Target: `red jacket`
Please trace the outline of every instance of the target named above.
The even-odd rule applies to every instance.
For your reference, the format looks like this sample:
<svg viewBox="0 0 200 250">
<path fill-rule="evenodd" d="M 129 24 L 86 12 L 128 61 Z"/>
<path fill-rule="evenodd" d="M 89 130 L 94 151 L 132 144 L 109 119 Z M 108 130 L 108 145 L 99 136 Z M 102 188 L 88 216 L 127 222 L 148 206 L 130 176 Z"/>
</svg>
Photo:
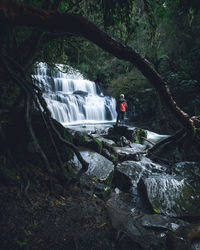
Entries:
<svg viewBox="0 0 200 250">
<path fill-rule="evenodd" d="M 120 98 L 118 101 L 117 106 L 116 108 L 117 112 L 125 112 L 126 111 L 127 103 L 125 99 L 124 98 Z"/>
</svg>

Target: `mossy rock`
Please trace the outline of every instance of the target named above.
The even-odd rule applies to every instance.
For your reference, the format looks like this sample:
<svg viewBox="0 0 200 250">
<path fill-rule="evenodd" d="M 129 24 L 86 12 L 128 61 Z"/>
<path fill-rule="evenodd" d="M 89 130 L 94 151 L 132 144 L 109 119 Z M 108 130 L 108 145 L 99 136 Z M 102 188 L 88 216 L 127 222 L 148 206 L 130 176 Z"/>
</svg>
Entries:
<svg viewBox="0 0 200 250">
<path fill-rule="evenodd" d="M 123 136 L 128 140 L 135 143 L 143 144 L 145 139 L 146 137 L 147 139 L 147 132 L 144 130 L 140 128 L 129 128 L 125 126 L 113 126 L 111 129 L 110 127 L 108 131 L 108 135 L 107 137 L 112 140 L 115 141 L 116 144 L 119 144 L 120 142 L 120 138 Z"/>
<path fill-rule="evenodd" d="M 87 133 L 80 132 L 76 131 L 73 138 L 73 142 L 76 146 L 81 147 L 79 146 L 84 147 L 85 147 L 93 150 L 101 154 L 102 152 L 103 146 L 101 141 L 96 138 L 91 137 L 86 134 Z"/>
<path fill-rule="evenodd" d="M 147 137 L 147 131 L 144 130 L 140 128 L 135 128 L 133 131 L 132 138 L 132 142 L 139 143 L 139 144 L 143 144 L 145 140 Z"/>
</svg>

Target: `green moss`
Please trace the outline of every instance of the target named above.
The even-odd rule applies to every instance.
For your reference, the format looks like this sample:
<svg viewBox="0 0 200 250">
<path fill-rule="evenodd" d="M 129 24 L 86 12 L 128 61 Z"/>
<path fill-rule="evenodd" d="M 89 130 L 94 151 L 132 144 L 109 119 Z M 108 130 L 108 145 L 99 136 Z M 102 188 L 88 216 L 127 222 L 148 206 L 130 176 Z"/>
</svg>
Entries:
<svg viewBox="0 0 200 250">
<path fill-rule="evenodd" d="M 82 133 L 78 132 L 75 132 L 74 136 L 73 137 L 73 141 L 75 145 L 81 146 L 85 146 L 88 141 L 89 138 L 88 138 L 87 134 Z"/>
<path fill-rule="evenodd" d="M 136 143 L 142 144 L 144 143 L 144 139 L 147 138 L 147 131 L 144 130 L 139 128 L 135 128 L 132 135 L 132 141 Z"/>
<path fill-rule="evenodd" d="M 96 144 L 98 149 L 97 148 L 97 152 L 101 154 L 102 153 L 103 145 L 102 147 L 102 142 L 97 139 L 98 138 L 93 138 L 93 140 Z"/>
<path fill-rule="evenodd" d="M 200 211 L 200 201 L 198 197 L 198 193 L 197 195 L 195 191 L 189 184 L 186 183 L 183 187 L 180 196 L 175 199 L 176 204 L 175 205 L 176 212 L 182 215 L 195 216 L 199 215 Z"/>
</svg>

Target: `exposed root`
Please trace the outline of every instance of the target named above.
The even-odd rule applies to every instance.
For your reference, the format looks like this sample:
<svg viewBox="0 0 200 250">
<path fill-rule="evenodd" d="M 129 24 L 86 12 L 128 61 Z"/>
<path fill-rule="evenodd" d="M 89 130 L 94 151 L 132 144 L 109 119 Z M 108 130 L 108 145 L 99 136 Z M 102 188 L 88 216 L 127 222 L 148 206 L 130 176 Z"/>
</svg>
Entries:
<svg viewBox="0 0 200 250">
<path fill-rule="evenodd" d="M 74 144 L 67 141 L 61 136 L 59 132 L 55 127 L 46 103 L 43 97 L 42 98 L 42 93 L 39 87 L 35 86 L 32 81 L 26 80 L 26 75 L 23 68 L 12 58 L 6 55 L 1 54 L 0 57 L 1 62 L 5 70 L 5 72 L 9 74 L 14 83 L 16 83 L 21 90 L 25 99 L 24 103 L 25 113 L 25 119 L 29 133 L 34 144 L 36 152 L 38 152 L 47 169 L 49 173 L 53 174 L 53 170 L 50 165 L 48 158 L 41 147 L 35 134 L 32 126 L 31 115 L 34 105 L 38 109 L 41 114 L 46 127 L 49 134 L 50 139 L 56 154 L 60 168 L 61 168 L 62 172 L 65 170 L 65 167 L 60 154 L 57 148 L 56 143 L 54 139 L 54 135 L 62 142 L 73 150 L 81 164 L 82 164 L 82 168 L 77 175 L 78 179 L 83 173 L 87 171 L 89 165 L 82 157 L 76 146 Z M 17 67 L 17 74 L 16 72 Z"/>
<path fill-rule="evenodd" d="M 150 157 L 154 155 L 159 155 L 161 153 L 161 149 L 162 151 L 166 148 L 165 147 L 171 146 L 173 144 L 178 142 L 185 134 L 185 130 L 183 129 L 180 130 L 175 134 L 169 137 L 168 137 L 165 139 L 156 144 L 151 148 L 148 151 L 148 157 Z"/>
</svg>

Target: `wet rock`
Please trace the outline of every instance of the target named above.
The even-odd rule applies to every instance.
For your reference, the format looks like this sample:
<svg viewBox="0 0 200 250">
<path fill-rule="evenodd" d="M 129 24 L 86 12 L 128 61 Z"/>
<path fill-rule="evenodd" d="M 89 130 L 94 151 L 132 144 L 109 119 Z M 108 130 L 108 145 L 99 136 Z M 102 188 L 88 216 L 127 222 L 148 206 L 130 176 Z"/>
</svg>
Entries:
<svg viewBox="0 0 200 250">
<path fill-rule="evenodd" d="M 144 141 L 143 137 L 144 138 L 147 138 L 147 133 L 145 130 L 137 128 L 131 128 L 124 126 L 115 126 L 111 128 L 109 128 L 107 137 L 112 140 L 119 144 L 121 139 L 119 139 L 123 136 L 128 140 L 131 142 L 141 143 L 141 145 Z"/>
<path fill-rule="evenodd" d="M 111 148 L 115 146 L 116 146 L 115 142 L 109 139 L 107 139 L 103 137 L 98 137 L 98 140 L 102 142 L 103 146 L 107 148 Z"/>
<path fill-rule="evenodd" d="M 128 155 L 138 153 L 135 149 L 136 148 L 124 147 L 113 147 L 113 150 L 118 154 L 124 154 Z"/>
<path fill-rule="evenodd" d="M 114 172 L 113 179 L 113 183 L 112 181 L 113 186 L 117 187 L 121 190 L 125 192 L 127 192 L 131 189 L 132 185 L 132 181 L 131 178 L 122 172 L 117 170 L 115 170 Z"/>
<path fill-rule="evenodd" d="M 117 236 L 118 244 L 120 250 L 131 249 L 152 249 L 166 250 L 167 248 L 162 238 L 154 233 L 144 228 L 137 219 L 141 215 L 134 215 L 119 198 L 119 196 L 114 193 L 107 203 L 107 210 L 112 222 L 112 225 L 117 232 L 118 232 Z"/>
<path fill-rule="evenodd" d="M 113 150 L 118 157 L 119 162 L 127 161 L 131 160 L 129 161 L 139 161 L 141 159 L 141 155 L 139 153 L 133 152 L 135 151 L 131 148 L 130 148 L 122 147 L 124 148 L 118 147 L 114 147 Z"/>
<path fill-rule="evenodd" d="M 132 143 L 131 142 L 130 147 L 134 152 L 144 152 L 145 148 L 146 150 L 146 145 L 144 145 L 136 143 Z"/>
<path fill-rule="evenodd" d="M 170 248 L 176 250 L 176 249 L 191 250 L 197 250 L 199 249 L 200 235 L 200 224 L 195 224 L 191 225 L 181 226 L 173 233 L 168 233 L 167 238 L 167 243 Z"/>
<path fill-rule="evenodd" d="M 148 198 L 148 199 L 152 206 L 154 210 L 166 215 L 178 217 L 185 217 L 190 218 L 199 217 L 200 213 L 200 203 L 199 198 L 190 184 L 189 184 L 183 180 L 175 180 L 172 176 L 168 175 L 161 175 L 157 174 L 159 175 L 154 175 L 150 176 L 144 180 L 144 184 Z"/>
<path fill-rule="evenodd" d="M 144 214 L 139 220 L 142 226 L 146 228 L 159 230 L 170 231 L 174 232 L 175 231 L 181 226 L 185 226 L 190 224 L 188 223 L 178 219 L 172 218 L 159 214 Z"/>
<path fill-rule="evenodd" d="M 154 144 L 159 142 L 170 136 L 171 135 L 162 135 L 155 133 L 151 131 L 147 131 L 147 137 L 148 141 L 149 141 Z"/>
<path fill-rule="evenodd" d="M 148 166 L 145 166 L 144 163 L 133 161 L 126 161 L 117 165 L 114 172 L 113 181 L 113 185 L 126 192 L 128 192 L 132 186 L 137 186 L 137 184 L 141 176 L 146 176 L 151 173 L 150 169 L 148 169 Z"/>
<path fill-rule="evenodd" d="M 200 185 L 199 181 L 200 177 L 200 163 L 196 162 L 178 162 L 180 163 L 176 163 L 172 168 L 172 174 L 174 177 L 175 178 L 179 180 L 184 179 L 188 183 L 195 188 L 196 192 L 200 193 Z"/>
<path fill-rule="evenodd" d="M 151 203 L 149 200 L 149 199 L 146 187 L 142 178 L 141 178 L 138 183 L 137 186 L 137 190 L 140 196 L 141 201 L 143 209 L 144 210 L 147 212 L 147 211 L 151 213 L 155 213 L 155 212 Z"/>
<path fill-rule="evenodd" d="M 104 180 L 108 178 L 108 177 L 114 169 L 114 164 L 103 156 L 95 152 L 91 151 L 80 151 L 80 152 L 82 156 L 89 164 L 88 169 L 86 173 L 92 176 L 94 176 L 100 179 Z M 73 162 L 80 168 L 81 168 L 81 165 L 76 156 L 74 156 L 74 158 Z"/>
<path fill-rule="evenodd" d="M 89 149 L 95 150 L 97 152 L 101 153 L 102 149 L 102 144 L 98 139 L 91 136 L 84 132 L 82 132 L 76 131 L 74 134 L 73 140 L 74 144 L 80 147 L 81 146 L 85 147 Z"/>
</svg>

